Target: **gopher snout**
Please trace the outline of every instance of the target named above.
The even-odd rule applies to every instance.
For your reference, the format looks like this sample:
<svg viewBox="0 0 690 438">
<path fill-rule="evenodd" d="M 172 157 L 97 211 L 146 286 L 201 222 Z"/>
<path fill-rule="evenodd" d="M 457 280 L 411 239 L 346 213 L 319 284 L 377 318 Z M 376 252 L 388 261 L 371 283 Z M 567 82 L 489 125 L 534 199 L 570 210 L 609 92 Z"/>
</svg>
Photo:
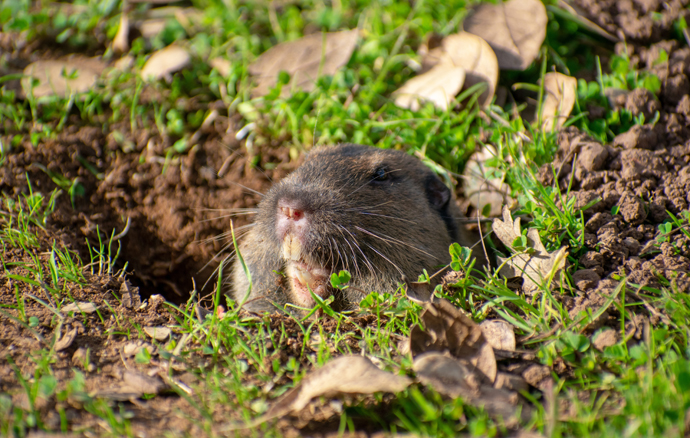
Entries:
<svg viewBox="0 0 690 438">
<path fill-rule="evenodd" d="M 307 212 L 304 204 L 301 201 L 282 198 L 278 200 L 276 211 L 277 216 L 276 229 L 277 236 L 280 241 L 284 241 L 286 236 L 291 235 L 303 242 L 309 228 L 311 219 L 311 214 Z"/>
</svg>

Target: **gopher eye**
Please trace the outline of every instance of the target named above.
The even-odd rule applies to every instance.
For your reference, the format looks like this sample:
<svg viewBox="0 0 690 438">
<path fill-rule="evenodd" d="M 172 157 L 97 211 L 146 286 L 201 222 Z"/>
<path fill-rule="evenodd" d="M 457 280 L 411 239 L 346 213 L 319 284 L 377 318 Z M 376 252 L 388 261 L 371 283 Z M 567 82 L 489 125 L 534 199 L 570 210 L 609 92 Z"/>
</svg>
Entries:
<svg viewBox="0 0 690 438">
<path fill-rule="evenodd" d="M 384 167 L 380 167 L 375 170 L 375 171 L 373 175 L 373 181 L 385 181 L 389 179 L 389 171 Z"/>
</svg>

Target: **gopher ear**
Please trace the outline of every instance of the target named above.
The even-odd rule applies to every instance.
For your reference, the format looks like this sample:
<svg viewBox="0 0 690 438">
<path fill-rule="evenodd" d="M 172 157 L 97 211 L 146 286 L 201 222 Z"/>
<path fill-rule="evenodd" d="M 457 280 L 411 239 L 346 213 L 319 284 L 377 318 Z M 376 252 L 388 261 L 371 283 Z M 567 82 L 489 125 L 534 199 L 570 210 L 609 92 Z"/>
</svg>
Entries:
<svg viewBox="0 0 690 438">
<path fill-rule="evenodd" d="M 434 175 L 429 175 L 426 180 L 426 194 L 429 201 L 437 210 L 441 210 L 449 201 L 451 198 L 451 194 L 450 190 L 439 178 Z"/>
</svg>

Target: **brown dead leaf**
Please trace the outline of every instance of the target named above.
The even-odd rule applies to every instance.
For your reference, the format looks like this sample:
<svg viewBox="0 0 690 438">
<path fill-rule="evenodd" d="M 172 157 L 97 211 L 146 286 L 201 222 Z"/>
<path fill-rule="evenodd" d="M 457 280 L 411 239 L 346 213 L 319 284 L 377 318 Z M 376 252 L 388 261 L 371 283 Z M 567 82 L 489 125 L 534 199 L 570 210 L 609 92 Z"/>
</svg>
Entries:
<svg viewBox="0 0 690 438">
<path fill-rule="evenodd" d="M 549 253 L 541 242 L 537 229 L 530 229 L 527 234 L 527 243 L 529 252 L 520 252 L 509 258 L 498 258 L 501 264 L 500 274 L 508 278 L 523 277 L 523 291 L 528 294 L 535 293 L 546 280 L 550 281 L 554 279 L 560 280 L 566 265 L 567 248 L 563 247 L 554 253 Z M 495 234 L 504 245 L 512 250 L 515 239 L 521 236 L 520 218 L 513 220 L 509 209 L 504 206 L 503 215 L 503 220 L 493 219 L 492 228 Z M 547 288 L 550 284 L 544 284 Z"/>
<path fill-rule="evenodd" d="M 545 75 L 544 80 L 544 99 L 542 109 L 543 128 L 547 131 L 555 130 L 559 130 L 570 114 L 577 98 L 577 79 L 557 72 L 550 72 Z"/>
<path fill-rule="evenodd" d="M 58 96 L 66 98 L 73 94 L 83 93 L 93 88 L 107 64 L 97 58 L 89 58 L 76 56 L 71 58 L 59 60 L 41 60 L 28 65 L 24 70 L 25 77 L 21 80 L 22 92 L 21 97 L 33 96 L 38 99 L 49 96 Z"/>
<path fill-rule="evenodd" d="M 406 290 L 405 288 L 406 295 L 409 299 L 416 303 L 421 304 L 425 302 L 431 301 L 433 295 L 434 287 L 428 282 L 413 282 L 405 281 Z"/>
<path fill-rule="evenodd" d="M 513 326 L 507 322 L 502 320 L 484 320 L 480 326 L 481 330 L 488 343 L 495 349 L 500 350 L 515 351 L 516 347 L 516 340 L 513 328 Z"/>
<path fill-rule="evenodd" d="M 63 313 L 76 312 L 82 312 L 88 314 L 95 312 L 97 308 L 93 303 L 87 302 L 74 302 L 61 307 L 60 311 Z"/>
<path fill-rule="evenodd" d="M 420 101 L 427 101 L 433 103 L 435 107 L 446 112 L 449 109 L 454 98 L 462 88 L 465 80 L 465 70 L 461 67 L 457 67 L 450 63 L 440 63 L 428 71 L 407 81 L 404 85 L 393 93 L 396 105 L 403 108 L 407 108 L 417 112 L 420 108 Z"/>
<path fill-rule="evenodd" d="M 382 370 L 377 367 L 366 357 L 355 355 L 348 355 L 339 357 L 330 361 L 321 368 L 311 372 L 295 387 L 276 400 L 266 413 L 249 423 L 233 424 L 227 426 L 226 430 L 249 428 L 275 418 L 284 416 L 292 412 L 302 411 L 313 398 L 321 396 L 333 396 L 340 393 L 365 394 L 371 394 L 377 392 L 390 392 L 397 393 L 408 387 L 413 382 L 408 377 L 396 375 Z"/>
<path fill-rule="evenodd" d="M 426 70 L 441 64 L 448 64 L 464 69 L 465 73 L 464 90 L 478 83 L 483 82 L 487 84 L 487 88 L 480 98 L 480 103 L 485 106 L 490 103 L 494 95 L 498 78 L 499 69 L 496 56 L 490 46 L 481 38 L 467 32 L 462 32 L 448 36 L 443 39 L 440 46 L 430 50 L 427 55 L 423 57 L 422 64 Z"/>
<path fill-rule="evenodd" d="M 161 33 L 165 28 L 168 19 L 160 18 L 151 18 L 138 23 L 137 27 L 142 36 L 145 40 L 150 40 Z"/>
<path fill-rule="evenodd" d="M 253 93 L 258 96 L 265 95 L 276 85 L 279 73 L 284 70 L 291 76 L 291 80 L 287 87 L 288 90 L 294 87 L 298 87 L 305 91 L 311 91 L 314 87 L 315 81 L 322 75 L 332 75 L 349 61 L 356 45 L 359 34 L 358 29 L 337 32 L 312 34 L 296 40 L 278 44 L 260 55 L 248 68 L 249 72 L 254 76 L 258 84 Z"/>
<path fill-rule="evenodd" d="M 231 61 L 223 58 L 217 57 L 209 60 L 209 65 L 214 68 L 224 77 L 229 77 L 232 67 Z"/>
<path fill-rule="evenodd" d="M 465 20 L 463 24 L 465 31 L 482 37 L 493 49 L 496 54 L 500 68 L 510 70 L 525 70 L 536 58 L 546 35 L 546 27 L 548 20 L 546 10 L 542 2 L 538 0 L 511 0 L 507 2 L 500 2 L 496 4 L 484 3 L 477 6 L 474 10 Z"/>
<path fill-rule="evenodd" d="M 138 287 L 133 287 L 126 279 L 121 285 L 119 292 L 121 297 L 122 304 L 127 308 L 133 309 L 138 308 L 141 304 L 141 299 Z"/>
<path fill-rule="evenodd" d="M 440 299 L 437 303 L 425 303 L 425 308 L 420 317 L 423 327 L 416 325 L 412 328 L 410 336 L 410 347 L 413 357 L 430 351 L 445 352 L 482 372 L 489 381 L 494 382 L 497 371 L 496 361 L 491 346 L 487 343 L 481 330 L 477 324 L 447 301 Z"/>
<path fill-rule="evenodd" d="M 202 24 L 204 15 L 204 11 L 193 7 L 165 6 L 146 10 L 143 14 L 138 13 L 136 9 L 131 14 L 133 21 L 131 27 L 137 29 L 144 40 L 148 42 L 161 33 L 169 22 L 176 21 L 188 32 L 188 35 L 194 34 L 194 27 L 199 28 Z"/>
<path fill-rule="evenodd" d="M 93 393 L 92 396 L 111 400 L 124 401 L 139 398 L 147 394 L 158 394 L 168 387 L 160 378 L 152 376 L 133 370 L 118 370 L 116 374 L 121 374 L 122 381 L 118 384 L 113 385 L 106 389 L 100 389 Z"/>
<path fill-rule="evenodd" d="M 166 386 L 159 377 L 150 376 L 134 370 L 125 370 L 122 376 L 123 383 L 133 390 L 137 390 L 144 394 L 159 394 Z"/>
<path fill-rule="evenodd" d="M 565 13 L 569 15 L 572 20 L 589 30 L 600 35 L 605 38 L 614 43 L 621 40 L 605 30 L 585 17 L 582 11 L 571 5 L 565 0 L 558 0 L 558 8 L 562 9 Z"/>
<path fill-rule="evenodd" d="M 125 6 L 123 4 L 123 10 L 121 14 L 119 26 L 118 30 L 113 40 L 112 44 L 112 48 L 114 52 L 119 53 L 126 53 L 129 49 L 129 29 L 130 27 L 128 13 Z"/>
<path fill-rule="evenodd" d="M 465 167 L 463 174 L 463 189 L 466 197 L 472 206 L 476 208 L 479 212 L 483 212 L 488 204 L 488 216 L 497 216 L 501 213 L 503 205 L 510 205 L 515 201 L 510 197 L 511 189 L 504 181 L 502 177 L 496 179 L 493 175 L 497 174 L 486 165 L 486 161 L 496 156 L 495 150 L 489 145 L 485 145 L 482 150 L 471 155 Z"/>
<path fill-rule="evenodd" d="M 438 392 L 453 398 L 477 395 L 480 384 L 480 378 L 457 359 L 438 352 L 429 352 L 418 356 L 414 359 L 413 368 L 420 382 L 432 387 Z"/>
<path fill-rule="evenodd" d="M 492 417 L 502 417 L 507 423 L 516 424 L 517 420 L 519 396 L 516 392 L 495 388 L 487 384 L 481 384 L 481 378 L 477 375 L 458 359 L 436 352 L 422 354 L 414 359 L 413 367 L 419 381 L 431 387 L 439 393 L 452 398 L 461 397 L 465 403 L 484 408 Z M 530 408 L 525 405 L 522 409 L 523 418 L 529 418 Z"/>
<path fill-rule="evenodd" d="M 62 335 L 62 336 L 55 344 L 55 351 L 61 351 L 66 349 L 72 344 L 75 339 L 77 335 L 77 329 L 73 327 L 72 329 Z"/>
<path fill-rule="evenodd" d="M 191 58 L 187 50 L 181 47 L 174 45 L 170 45 L 164 49 L 154 52 L 144 65 L 140 74 L 143 79 L 147 81 L 153 81 L 168 77 L 173 73 L 182 69 L 190 63 Z"/>
</svg>

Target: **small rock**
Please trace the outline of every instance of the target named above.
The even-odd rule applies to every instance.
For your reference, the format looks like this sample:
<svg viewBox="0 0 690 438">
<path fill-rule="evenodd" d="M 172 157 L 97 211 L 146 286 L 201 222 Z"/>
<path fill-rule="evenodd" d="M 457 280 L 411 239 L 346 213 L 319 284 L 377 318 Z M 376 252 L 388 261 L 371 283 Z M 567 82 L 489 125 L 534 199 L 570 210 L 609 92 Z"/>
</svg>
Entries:
<svg viewBox="0 0 690 438">
<path fill-rule="evenodd" d="M 682 97 L 678 103 L 676 108 L 676 112 L 680 114 L 683 114 L 686 118 L 690 118 L 690 96 L 686 94 L 682 96 Z"/>
<path fill-rule="evenodd" d="M 598 143 L 594 142 L 586 144 L 581 150 L 581 152 L 577 160 L 578 164 L 590 172 L 593 171 L 601 170 L 604 166 L 608 157 L 608 150 Z"/>
<path fill-rule="evenodd" d="M 123 355 L 126 357 L 130 357 L 135 355 L 143 349 L 149 350 L 147 351 L 152 354 L 156 350 L 152 345 L 140 340 L 136 341 L 129 342 L 123 346 Z"/>
<path fill-rule="evenodd" d="M 609 212 L 598 212 L 593 215 L 585 224 L 585 229 L 589 232 L 595 233 L 603 226 L 607 224 L 612 221 L 613 217 Z"/>
<path fill-rule="evenodd" d="M 682 96 L 690 94 L 690 82 L 685 74 L 681 73 L 671 77 L 665 81 L 662 93 L 664 101 L 673 105 L 678 104 Z"/>
<path fill-rule="evenodd" d="M 623 243 L 629 251 L 629 254 L 634 256 L 638 254 L 641 246 L 640 242 L 636 239 L 632 237 L 626 237 L 623 241 Z"/>
<path fill-rule="evenodd" d="M 658 141 L 658 136 L 652 125 L 646 124 L 648 125 L 634 125 L 631 129 L 624 133 L 620 134 L 614 138 L 613 143 L 616 146 L 622 147 L 627 150 L 632 149 L 645 149 L 652 150 L 656 148 Z"/>
<path fill-rule="evenodd" d="M 495 349 L 511 351 L 515 351 L 516 347 L 516 341 L 513 326 L 507 322 L 502 320 L 486 320 L 479 325 L 483 334 L 489 344 Z"/>
<path fill-rule="evenodd" d="M 577 288 L 584 291 L 595 288 L 601 279 L 599 275 L 595 271 L 591 269 L 583 269 L 585 270 L 580 270 L 572 274 L 572 278 L 573 282 Z"/>
<path fill-rule="evenodd" d="M 603 257 L 600 253 L 593 251 L 589 251 L 582 256 L 579 260 L 580 264 L 587 268 L 592 268 L 598 266 L 602 266 L 604 261 Z"/>
<path fill-rule="evenodd" d="M 626 96 L 625 103 L 625 108 L 634 115 L 643 114 L 646 120 L 651 120 L 654 116 L 655 112 L 661 110 L 661 105 L 653 93 L 645 88 L 638 88 L 633 90 Z"/>
<path fill-rule="evenodd" d="M 495 380 L 494 387 L 498 389 L 505 389 L 513 391 L 527 391 L 528 387 L 527 383 L 524 378 L 510 373 L 498 372 Z"/>
<path fill-rule="evenodd" d="M 171 329 L 167 327 L 157 326 L 148 326 L 143 328 L 144 332 L 152 338 L 158 341 L 165 341 L 169 337 L 171 333 Z"/>
<path fill-rule="evenodd" d="M 597 350 L 602 351 L 607 347 L 615 345 L 618 341 L 617 331 L 611 328 L 606 328 L 594 334 L 592 340 L 592 344 Z"/>
<path fill-rule="evenodd" d="M 551 376 L 551 372 L 549 368 L 543 365 L 533 364 L 526 369 L 522 374 L 523 377 L 527 383 L 535 387 L 539 387 L 539 385 L 545 378 L 549 378 Z"/>
<path fill-rule="evenodd" d="M 620 155 L 621 163 L 621 177 L 624 179 L 638 179 L 644 176 L 654 176 L 660 178 L 668 170 L 662 158 L 658 157 L 651 151 L 639 149 L 623 150 Z"/>
<path fill-rule="evenodd" d="M 645 203 L 638 197 L 626 191 L 619 202 L 620 212 L 625 221 L 633 225 L 641 224 L 647 218 L 647 211 L 645 207 Z"/>
</svg>

